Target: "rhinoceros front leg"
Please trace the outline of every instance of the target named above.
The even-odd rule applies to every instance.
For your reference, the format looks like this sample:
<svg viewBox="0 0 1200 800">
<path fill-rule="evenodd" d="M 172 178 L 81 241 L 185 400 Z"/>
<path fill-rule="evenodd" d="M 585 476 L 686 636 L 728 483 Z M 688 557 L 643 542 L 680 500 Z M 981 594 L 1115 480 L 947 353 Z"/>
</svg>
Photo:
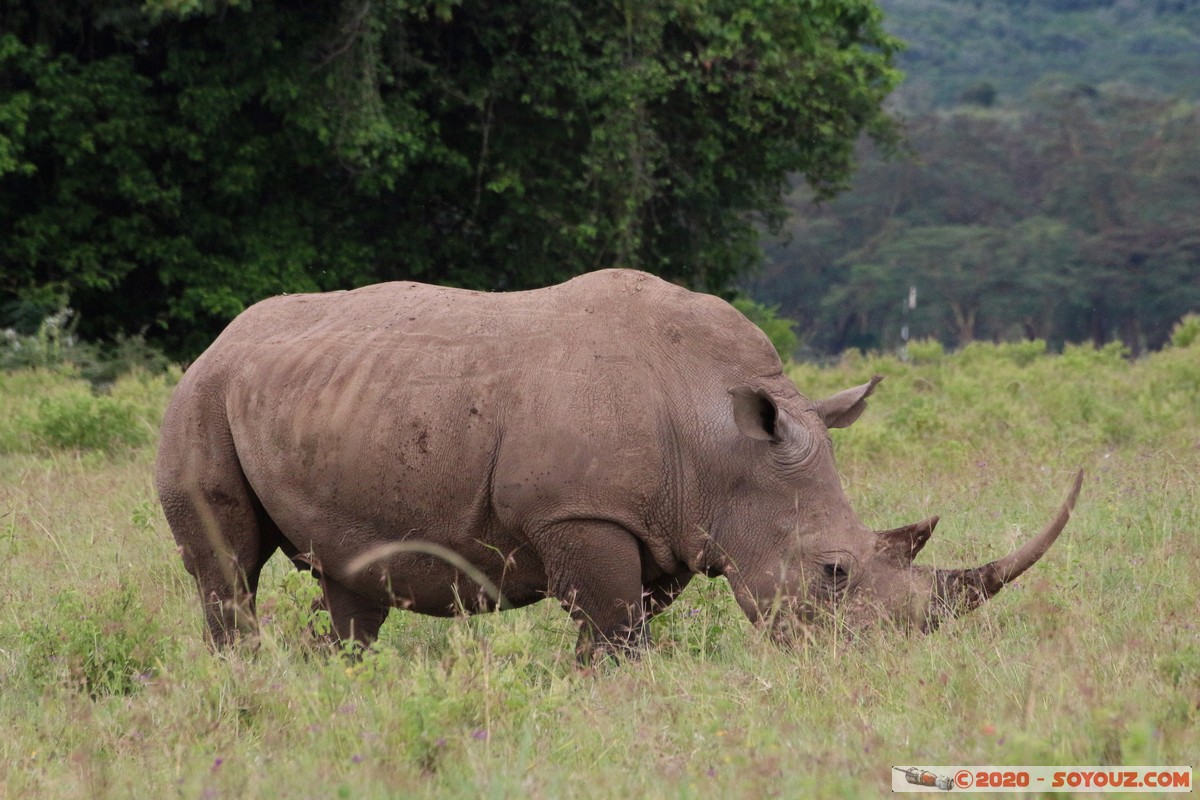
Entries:
<svg viewBox="0 0 1200 800">
<path fill-rule="evenodd" d="M 551 595 L 558 599 L 580 625 L 580 633 L 576 649 L 577 661 L 585 665 L 600 657 L 630 655 L 642 647 L 645 618 L 640 553 L 636 538 L 624 528 L 611 522 L 594 520 L 569 520 L 549 526 L 530 537 L 543 560 Z"/>
</svg>

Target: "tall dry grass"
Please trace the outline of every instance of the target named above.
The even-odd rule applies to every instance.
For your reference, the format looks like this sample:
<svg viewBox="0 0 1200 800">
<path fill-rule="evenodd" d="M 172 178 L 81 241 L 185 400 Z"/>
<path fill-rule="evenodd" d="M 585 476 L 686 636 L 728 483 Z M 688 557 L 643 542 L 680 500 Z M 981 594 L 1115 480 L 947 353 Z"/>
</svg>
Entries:
<svg viewBox="0 0 1200 800">
<path fill-rule="evenodd" d="M 73 399 L 94 395 L 74 378 L 42 373 L 0 373 L 0 679 L 0 720 L 0 796 L 7 797 L 574 797 L 859 797 L 890 793 L 890 768 L 898 764 L 1188 764 L 1200 750 L 1200 576 L 1200 350 L 1180 347 L 1131 364 L 1113 350 L 1041 355 L 1035 346 L 976 346 L 952 356 L 918 343 L 910 361 L 858 356 L 829 369 L 797 365 L 790 374 L 814 398 L 882 373 L 886 378 L 859 424 L 833 434 L 845 485 L 864 522 L 882 529 L 938 512 L 944 521 L 920 560 L 952 566 L 979 563 L 1007 552 L 1049 519 L 1077 466 L 1088 470 L 1084 493 L 1066 533 L 1044 561 L 982 609 L 927 637 L 882 630 L 853 644 L 827 636 L 787 652 L 772 645 L 746 624 L 722 581 L 699 579 L 655 626 L 656 644 L 639 660 L 582 673 L 573 665 L 573 629 L 552 604 L 467 620 L 441 620 L 394 612 L 377 646 L 356 662 L 305 644 L 314 587 L 280 560 L 269 565 L 262 591 L 263 643 L 257 653 L 212 654 L 204 647 L 197 599 L 154 499 L 150 474 L 155 424 L 170 383 L 143 375 L 117 381 L 105 402 L 126 411 L 104 417 L 104 405 Z M 98 439 L 61 442 L 44 435 L 55 408 Z M 128 419 L 148 433 L 125 437 Z"/>
</svg>

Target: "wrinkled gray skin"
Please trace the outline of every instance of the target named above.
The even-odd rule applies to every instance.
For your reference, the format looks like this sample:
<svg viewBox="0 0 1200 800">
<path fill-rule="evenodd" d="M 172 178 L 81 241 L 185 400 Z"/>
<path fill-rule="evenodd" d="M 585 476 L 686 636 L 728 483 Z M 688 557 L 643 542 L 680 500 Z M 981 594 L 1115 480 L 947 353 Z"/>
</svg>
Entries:
<svg viewBox="0 0 1200 800">
<path fill-rule="evenodd" d="M 815 404 L 796 392 L 765 335 L 726 303 L 633 271 L 607 270 L 538 291 L 487 294 L 409 283 L 388 283 L 351 291 L 270 298 L 241 314 L 185 373 L 165 416 L 156 469 L 158 493 L 187 568 L 198 583 L 210 635 L 218 647 L 254 630 L 254 597 L 262 565 L 277 549 L 319 577 L 337 636 L 370 642 L 393 606 L 438 615 L 520 606 L 553 596 L 581 623 L 580 659 L 640 646 L 648 619 L 669 605 L 694 574 L 725 575 L 747 617 L 786 639 L 828 610 L 852 628 L 884 618 L 928 630 L 948 616 L 976 606 L 1040 557 L 1064 526 L 1079 485 L 1046 530 L 1014 555 L 973 570 L 935 570 L 911 565 L 937 519 L 878 534 L 866 528 L 850 508 L 837 475 L 827 429 L 852 424 L 879 378 Z"/>
</svg>

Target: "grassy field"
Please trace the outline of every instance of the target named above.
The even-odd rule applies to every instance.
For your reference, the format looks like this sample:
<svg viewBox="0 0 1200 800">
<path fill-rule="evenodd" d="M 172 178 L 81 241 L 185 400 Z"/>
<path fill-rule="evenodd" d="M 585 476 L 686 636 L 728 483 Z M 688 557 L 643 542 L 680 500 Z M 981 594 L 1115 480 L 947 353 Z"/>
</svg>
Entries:
<svg viewBox="0 0 1200 800">
<path fill-rule="evenodd" d="M 1049 520 L 1078 466 L 1087 469 L 1083 495 L 1066 533 L 1044 561 L 985 607 L 927 637 L 885 630 L 851 643 L 826 637 L 790 652 L 774 646 L 744 621 L 722 580 L 698 580 L 655 626 L 656 644 L 640 660 L 581 673 L 573 664 L 574 630 L 553 604 L 467 620 L 439 620 L 393 612 L 378 645 L 357 663 L 306 645 L 313 584 L 278 560 L 269 565 L 261 596 L 264 637 L 258 653 L 210 654 L 203 642 L 198 601 L 155 500 L 150 473 L 158 421 L 174 377 L 129 376 L 97 396 L 81 381 L 53 372 L 0 373 L 0 720 L 0 797 L 371 798 L 398 797 L 857 797 L 890 794 L 891 766 L 950 764 L 1196 764 L 1200 735 L 1200 346 L 1176 348 L 1130 364 L 1117 350 L 1072 349 L 1054 357 L 1026 345 L 976 346 L 949 356 L 933 345 L 915 345 L 908 360 L 856 357 L 830 368 L 793 367 L 800 390 L 816 398 L 879 373 L 886 376 L 862 421 L 833 435 L 844 484 L 863 521 L 880 529 L 941 513 L 944 522 L 919 560 L 944 566 L 974 565 L 1006 553 Z"/>
</svg>

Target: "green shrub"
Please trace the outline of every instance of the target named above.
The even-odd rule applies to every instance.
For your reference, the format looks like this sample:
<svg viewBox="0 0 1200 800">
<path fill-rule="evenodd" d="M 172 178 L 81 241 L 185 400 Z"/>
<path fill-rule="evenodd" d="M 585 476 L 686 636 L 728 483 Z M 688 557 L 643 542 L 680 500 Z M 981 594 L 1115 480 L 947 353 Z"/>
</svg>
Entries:
<svg viewBox="0 0 1200 800">
<path fill-rule="evenodd" d="M 115 401 L 130 407 L 149 429 L 157 431 L 161 421 L 167 402 L 182 373 L 178 367 L 170 367 L 163 372 L 134 369 L 122 375 L 108 388 L 107 395 Z"/>
<path fill-rule="evenodd" d="M 913 364 L 932 364 L 941 360 L 945 354 L 944 348 L 940 341 L 931 338 L 911 341 L 907 346 L 907 357 Z"/>
<path fill-rule="evenodd" d="M 1025 366 L 1030 364 L 1047 353 L 1047 341 L 1039 339 L 1033 339 L 1001 343 L 996 346 L 998 352 L 1019 366 Z"/>
<path fill-rule="evenodd" d="M 163 374 L 134 371 L 119 378 L 106 393 L 98 393 L 71 368 L 60 370 L 34 369 L 0 373 L 0 452 L 41 452 L 63 449 L 91 450 L 109 454 L 150 442 L 158 428 L 167 399 L 180 374 L 176 368 Z"/>
<path fill-rule="evenodd" d="M 136 587 L 127 584 L 88 598 L 73 590 L 59 594 L 55 603 L 55 618 L 36 620 L 25 629 L 23 636 L 27 651 L 27 673 L 39 688 L 60 685 L 95 697 L 132 694 L 155 675 L 174 646 L 172 638 L 163 634 L 150 611 L 145 608 Z"/>
<path fill-rule="evenodd" d="M 329 642 L 332 626 L 330 615 L 319 602 L 323 594 L 321 586 L 311 572 L 298 570 L 286 572 L 276 591 L 264 591 L 259 608 L 258 619 L 261 632 L 271 637 L 276 643 L 285 648 L 295 645 L 305 649 L 320 649 Z"/>
<path fill-rule="evenodd" d="M 732 305 L 765 333 L 772 343 L 782 359 L 786 361 L 792 357 L 799 344 L 799 339 L 794 330 L 795 320 L 778 315 L 779 306 L 766 306 L 747 297 L 739 297 L 733 301 Z"/>
<path fill-rule="evenodd" d="M 8 370 L 55 367 L 81 360 L 92 360 L 95 356 L 95 348 L 76 339 L 73 333 L 75 323 L 74 310 L 63 308 L 42 320 L 35 334 L 24 336 L 11 329 L 4 330 L 0 348 L 0 369 Z"/>
<path fill-rule="evenodd" d="M 119 333 L 113 343 L 96 348 L 94 359 L 86 362 L 76 362 L 81 376 L 94 385 L 108 385 L 129 374 L 145 373 L 159 375 L 169 372 L 171 368 L 170 362 L 163 353 L 146 342 L 142 335 L 126 336 Z"/>
<path fill-rule="evenodd" d="M 140 446 L 150 440 L 152 432 L 138 417 L 133 407 L 112 397 L 93 395 L 89 393 L 44 399 L 38 403 L 36 416 L 28 421 L 29 431 L 33 438 L 47 447 L 62 449 L 96 450 L 113 452 L 120 448 Z"/>
<path fill-rule="evenodd" d="M 1174 347 L 1181 348 L 1188 348 L 1200 341 L 1200 314 L 1187 314 L 1178 321 L 1171 332 L 1171 342 Z"/>
<path fill-rule="evenodd" d="M 1027 366 L 1039 358 L 1047 354 L 1047 343 L 1040 339 L 996 343 L 981 341 L 970 342 L 954 354 L 956 358 L 965 363 L 996 361 L 1006 361 L 1021 366 Z M 1110 348 L 1095 352 L 1098 358 L 1106 358 L 1113 352 Z M 1094 351 L 1089 345 L 1081 349 L 1087 351 Z"/>
<path fill-rule="evenodd" d="M 1098 348 L 1089 343 L 1085 344 L 1068 344 L 1064 346 L 1062 357 L 1063 364 L 1071 368 L 1082 367 L 1096 367 L 1115 366 L 1128 358 L 1130 354 L 1128 347 L 1119 341 L 1115 341 Z"/>
<path fill-rule="evenodd" d="M 138 371 L 161 373 L 169 370 L 170 364 L 165 355 L 147 343 L 142 335 L 127 336 L 119 333 L 112 343 L 102 345 L 78 340 L 73 333 L 78 319 L 72 309 L 64 308 L 42 320 L 35 334 L 25 336 L 10 328 L 0 333 L 0 370 L 7 371 L 30 369 L 59 370 L 82 377 L 94 385 L 106 385 L 131 372 Z"/>
<path fill-rule="evenodd" d="M 714 659 L 728 642 L 730 636 L 736 633 L 745 633 L 745 619 L 726 582 L 699 577 L 694 579 L 685 601 L 674 604 L 652 621 L 652 638 L 658 648 L 670 647 L 684 652 L 689 659 Z"/>
</svg>

